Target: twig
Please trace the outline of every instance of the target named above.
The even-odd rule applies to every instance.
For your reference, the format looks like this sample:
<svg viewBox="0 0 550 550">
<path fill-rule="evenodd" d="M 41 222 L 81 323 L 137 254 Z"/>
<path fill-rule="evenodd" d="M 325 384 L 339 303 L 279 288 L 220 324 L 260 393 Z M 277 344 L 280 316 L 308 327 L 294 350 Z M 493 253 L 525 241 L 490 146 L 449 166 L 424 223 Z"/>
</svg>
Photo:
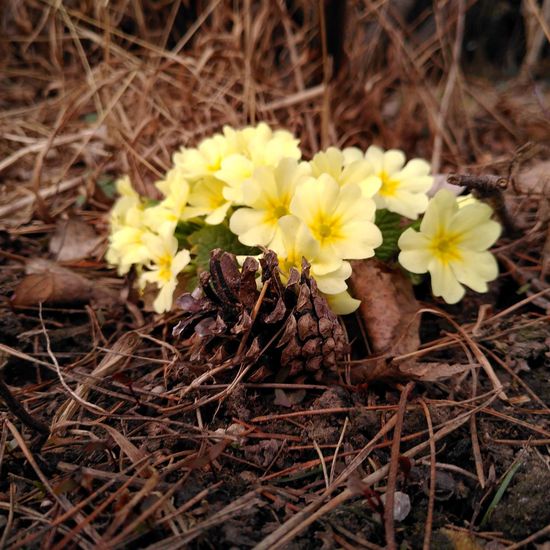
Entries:
<svg viewBox="0 0 550 550">
<path fill-rule="evenodd" d="M 349 422 L 349 418 L 350 417 L 346 416 L 342 430 L 335 450 L 330 472 L 329 481 L 329 486 L 333 482 L 336 464 L 337 457 L 341 446 L 343 442 L 344 436 Z"/>
<path fill-rule="evenodd" d="M 396 550 L 397 546 L 395 539 L 394 512 L 394 502 L 399 466 L 399 454 L 404 417 L 406 410 L 407 400 L 411 391 L 414 386 L 414 382 L 409 382 L 402 391 L 400 399 L 396 425 L 394 430 L 387 485 L 384 515 L 384 523 L 386 539 L 386 547 L 390 550 Z M 430 445 L 433 441 L 433 437 L 430 437 Z"/>
<path fill-rule="evenodd" d="M 290 57 L 294 70 L 295 81 L 302 99 L 309 90 L 306 90 L 303 74 L 299 60 L 294 37 L 291 26 L 286 6 L 283 0 L 278 0 L 278 6 L 282 16 L 282 22 L 287 40 Z M 315 130 L 311 114 L 305 111 L 305 123 L 312 152 L 318 150 L 318 144 Z M 324 84 L 320 87 L 317 87 L 320 94 L 323 94 Z M 264 108 L 274 109 L 273 102 Z"/>
<path fill-rule="evenodd" d="M 329 477 L 325 458 L 315 438 L 313 441 L 313 445 L 319 457 L 322 469 L 324 479 L 327 490 L 330 485 Z M 333 461 L 337 457 L 335 452 Z"/>
<path fill-rule="evenodd" d="M 470 418 L 470 430 L 472 445 L 472 450 L 474 458 L 476 471 L 480 486 L 484 489 L 486 483 L 481 452 L 477 430 L 476 415 L 472 415 Z M 474 369 L 472 372 L 472 397 L 476 397 L 477 392 L 478 373 Z"/>
<path fill-rule="evenodd" d="M 550 533 L 550 524 L 548 525 L 519 542 L 511 545 L 507 547 L 507 550 L 516 550 L 525 546 L 533 542 L 537 539 L 541 537 Z"/>
<path fill-rule="evenodd" d="M 509 213 L 505 203 L 502 191 L 507 188 L 511 178 L 495 175 L 489 175 L 450 174 L 447 178 L 447 182 L 451 184 L 463 186 L 472 191 L 477 196 L 488 200 L 502 223 L 506 231 L 510 236 L 515 237 L 519 236 L 519 231 L 515 223 Z"/>
<path fill-rule="evenodd" d="M 42 301 L 39 304 L 39 317 L 41 324 L 42 331 L 46 341 L 46 346 L 47 352 L 53 363 L 59 379 L 63 387 L 75 401 L 79 403 L 88 410 L 90 410 L 94 413 L 104 415 L 109 414 L 104 409 L 100 407 L 88 402 L 83 399 L 68 386 L 63 377 L 60 366 L 55 356 L 52 351 L 49 336 L 42 317 Z"/>
<path fill-rule="evenodd" d="M 7 407 L 13 415 L 17 417 L 23 424 L 47 438 L 50 434 L 50 428 L 44 423 L 28 413 L 26 409 L 20 404 L 4 381 L 0 370 L 0 397 L 2 397 Z"/>
<path fill-rule="evenodd" d="M 491 195 L 499 192 L 507 188 L 508 184 L 508 178 L 502 176 L 489 174 L 476 175 L 464 174 L 449 174 L 447 177 L 447 183 L 454 185 L 466 187 L 469 190 L 474 190 L 479 191 L 483 194 Z"/>
<path fill-rule="evenodd" d="M 322 48 L 322 58 L 323 78 L 324 90 L 321 115 L 321 144 L 322 148 L 328 147 L 329 141 L 329 130 L 331 114 L 331 86 L 330 88 L 331 73 L 330 60 L 328 56 L 327 43 L 327 31 L 325 17 L 325 1 L 319 0 L 318 5 L 321 44 Z"/>
<path fill-rule="evenodd" d="M 430 476 L 429 497 L 423 545 L 423 550 L 429 550 L 430 548 L 432 525 L 433 527 L 433 515 L 435 500 L 436 478 L 436 452 L 433 428 L 431 416 L 429 409 L 426 403 L 423 399 L 419 399 L 419 402 L 422 406 L 428 427 L 430 446 Z"/>
<path fill-rule="evenodd" d="M 50 197 L 70 190 L 76 187 L 82 183 L 84 179 L 84 176 L 78 176 L 55 185 L 40 190 L 38 194 L 42 200 Z M 2 218 L 28 206 L 33 205 L 37 197 L 34 195 L 29 195 L 10 203 L 0 207 L 0 218 Z"/>
<path fill-rule="evenodd" d="M 434 140 L 431 168 L 433 174 L 439 173 L 441 165 L 441 156 L 443 140 L 442 130 L 444 126 L 444 120 L 447 114 L 452 94 L 459 71 L 461 51 L 464 32 L 465 10 L 465 4 L 464 0 L 458 0 L 457 7 L 458 12 L 457 19 L 455 39 L 453 47 L 453 62 L 447 80 L 443 94 L 438 115 L 436 121 L 436 133 Z"/>
<path fill-rule="evenodd" d="M 15 501 L 16 487 L 15 483 L 10 483 L 10 490 L 9 492 L 10 496 L 8 517 L 3 530 L 2 536 L 0 539 L 0 550 L 4 550 L 6 548 L 6 544 L 11 528 L 12 528 L 15 508 Z"/>
</svg>

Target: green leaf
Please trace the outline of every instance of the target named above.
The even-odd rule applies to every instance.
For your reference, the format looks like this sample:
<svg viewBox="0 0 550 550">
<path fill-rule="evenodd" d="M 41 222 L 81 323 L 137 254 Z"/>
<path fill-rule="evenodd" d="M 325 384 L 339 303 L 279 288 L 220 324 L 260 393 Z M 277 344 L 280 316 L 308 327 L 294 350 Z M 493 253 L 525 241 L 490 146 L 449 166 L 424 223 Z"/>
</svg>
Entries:
<svg viewBox="0 0 550 550">
<path fill-rule="evenodd" d="M 398 249 L 397 243 L 401 233 L 407 228 L 402 226 L 402 221 L 403 219 L 399 214 L 393 213 L 385 209 L 381 209 L 376 211 L 375 223 L 379 228 L 382 233 L 383 243 L 375 251 L 375 256 L 379 259 L 385 261 L 390 260 L 397 253 Z"/>
<path fill-rule="evenodd" d="M 206 225 L 198 230 L 190 234 L 187 239 L 191 247 L 191 252 L 195 257 L 198 272 L 204 271 L 208 270 L 211 250 L 219 248 L 237 255 L 256 255 L 260 253 L 259 249 L 246 246 L 239 242 L 237 236 L 233 233 L 225 223 L 217 225 Z"/>
<path fill-rule="evenodd" d="M 403 268 L 402 268 L 409 277 L 413 285 L 416 286 L 422 283 L 424 279 L 425 275 L 423 274 L 416 274 L 408 271 Z"/>
<path fill-rule="evenodd" d="M 399 250 L 397 244 L 400 236 L 406 229 L 411 228 L 418 230 L 422 219 L 411 221 L 397 214 L 385 209 L 376 210 L 375 223 L 379 228 L 382 233 L 383 241 L 382 245 L 375 250 L 375 257 L 383 261 L 387 261 L 395 257 Z"/>
<path fill-rule="evenodd" d="M 97 183 L 106 197 L 110 199 L 114 199 L 117 193 L 116 190 L 116 181 L 112 176 L 108 175 L 103 175 L 98 178 Z"/>
<path fill-rule="evenodd" d="M 91 124 L 97 122 L 98 118 L 98 114 L 94 112 L 92 113 L 85 114 L 83 118 L 85 122 Z"/>
<path fill-rule="evenodd" d="M 194 233 L 195 233 L 203 227 L 203 223 L 198 223 L 194 221 L 180 221 L 176 227 L 174 234 L 178 241 L 180 247 L 187 248 L 189 247 L 189 236 Z"/>
</svg>

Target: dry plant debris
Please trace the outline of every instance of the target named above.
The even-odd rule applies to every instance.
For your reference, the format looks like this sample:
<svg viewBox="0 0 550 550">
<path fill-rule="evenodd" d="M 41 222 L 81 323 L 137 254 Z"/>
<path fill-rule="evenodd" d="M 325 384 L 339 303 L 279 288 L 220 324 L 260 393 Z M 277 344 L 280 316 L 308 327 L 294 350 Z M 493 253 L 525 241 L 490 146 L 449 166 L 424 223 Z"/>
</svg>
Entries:
<svg viewBox="0 0 550 550">
<path fill-rule="evenodd" d="M 297 548 L 475 547 L 528 548 L 548 541 L 549 333 L 548 87 L 547 0 L 515 2 L 441 2 L 427 8 L 420 2 L 325 2 L 326 13 L 312 2 L 152 2 L 55 2 L 48 0 L 7 0 L 0 13 L 0 491 L 0 547 L 86 548 L 280 548 L 285 542 Z M 153 183 L 169 168 L 171 155 L 182 144 L 194 145 L 226 124 L 236 127 L 261 121 L 295 132 L 307 156 L 329 145 L 401 147 L 411 157 L 430 158 L 440 175 L 459 174 L 463 183 L 506 180 L 506 187 L 490 198 L 513 222 L 496 247 L 502 274 L 481 299 L 469 293 L 459 307 L 433 301 L 424 285 L 414 289 L 422 317 L 405 308 L 412 324 L 420 320 L 420 345 L 397 349 L 391 335 L 401 320 L 397 314 L 388 330 L 390 341 L 369 341 L 353 318 L 345 321 L 350 354 L 341 364 L 343 380 L 246 380 L 248 362 L 231 362 L 231 346 L 246 355 L 253 340 L 234 339 L 217 348 L 227 361 L 199 371 L 190 356 L 204 344 L 171 338 L 182 312 L 159 317 L 143 310 L 131 284 L 116 279 L 103 261 L 115 177 L 128 172 L 142 195 L 158 199 Z M 353 384 L 352 373 L 362 368 L 372 375 L 375 366 L 397 375 L 398 380 Z M 403 521 L 396 520 L 390 505 L 408 495 L 412 510 Z M 262 302 L 256 289 L 238 312 L 252 317 Z M 414 371 L 414 387 L 401 385 L 402 373 Z M 276 286 L 265 290 L 264 300 L 278 297 Z"/>
</svg>

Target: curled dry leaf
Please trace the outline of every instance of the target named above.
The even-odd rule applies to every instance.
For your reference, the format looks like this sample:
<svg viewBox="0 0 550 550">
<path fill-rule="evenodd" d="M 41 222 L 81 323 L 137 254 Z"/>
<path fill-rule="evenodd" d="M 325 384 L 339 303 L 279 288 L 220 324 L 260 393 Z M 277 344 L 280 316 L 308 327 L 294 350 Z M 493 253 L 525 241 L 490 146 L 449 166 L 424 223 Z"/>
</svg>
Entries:
<svg viewBox="0 0 550 550">
<path fill-rule="evenodd" d="M 49 244 L 49 250 L 56 260 L 60 262 L 68 262 L 83 259 L 90 255 L 97 247 L 102 240 L 96 233 L 93 228 L 82 220 L 73 219 L 57 220 L 55 232 L 52 237 Z"/>
<path fill-rule="evenodd" d="M 92 281 L 81 275 L 50 261 L 42 259 L 35 259 L 27 261 L 26 270 L 27 275 L 17 286 L 12 297 L 12 306 L 17 307 L 34 306 L 40 303 L 49 304 L 87 303 L 91 301 L 110 304 L 118 300 L 117 293 L 110 289 L 97 284 L 97 281 Z"/>
<path fill-rule="evenodd" d="M 411 282 L 405 274 L 399 269 L 394 269 L 384 262 L 374 259 L 352 262 L 353 272 L 351 279 L 351 287 L 356 298 L 361 300 L 359 312 L 368 334 L 373 353 L 389 353 L 393 355 L 408 353 L 417 350 L 420 342 L 419 337 L 420 318 L 417 314 L 420 307 L 414 296 Z"/>
<path fill-rule="evenodd" d="M 419 333 L 420 317 L 417 313 L 420 307 L 414 296 L 411 282 L 401 270 L 379 260 L 373 259 L 352 262 L 353 270 L 350 286 L 355 297 L 361 300 L 359 313 L 367 333 L 372 352 L 380 358 L 369 359 L 364 365 L 358 365 L 351 370 L 352 382 L 359 383 L 384 378 L 395 378 L 401 368 L 410 367 L 414 360 L 401 363 L 399 367 L 391 364 L 391 357 L 416 351 L 420 343 Z"/>
<path fill-rule="evenodd" d="M 414 363 L 395 364 L 396 375 L 404 378 L 427 382 L 432 382 L 448 378 L 465 372 L 474 368 L 479 368 L 478 364 L 452 364 L 437 362 L 422 362 Z"/>
</svg>

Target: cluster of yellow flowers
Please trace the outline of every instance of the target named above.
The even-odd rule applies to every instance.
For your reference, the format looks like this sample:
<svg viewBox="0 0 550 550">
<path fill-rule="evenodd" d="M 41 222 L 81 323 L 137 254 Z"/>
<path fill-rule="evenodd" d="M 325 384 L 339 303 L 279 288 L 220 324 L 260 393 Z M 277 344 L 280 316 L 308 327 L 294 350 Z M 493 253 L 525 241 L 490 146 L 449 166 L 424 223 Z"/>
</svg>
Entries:
<svg viewBox="0 0 550 550">
<path fill-rule="evenodd" d="M 430 202 L 427 193 L 433 185 L 429 164 L 420 158 L 407 161 L 403 152 L 371 146 L 364 152 L 356 148 L 339 149 L 332 147 L 318 153 L 308 162 L 303 161 L 298 139 L 285 130 L 272 130 L 265 122 L 238 130 L 225 126 L 222 132 L 202 141 L 197 148 L 183 148 L 173 155 L 173 167 L 156 186 L 164 198 L 154 205 L 135 193 L 127 176 L 117 181 L 118 198 L 111 212 L 111 231 L 106 259 L 123 275 L 134 265 L 137 269 L 139 287 L 154 283 L 159 291 L 153 307 L 159 312 L 170 310 L 179 274 L 185 269 L 192 271 L 195 251 L 190 250 L 191 232 L 202 226 L 220 226 L 237 237 L 244 247 L 266 247 L 277 252 L 283 280 L 293 266 L 300 269 L 303 257 L 311 264 L 311 272 L 335 313 L 344 314 L 355 310 L 360 303 L 348 294 L 346 280 L 351 274 L 350 260 L 370 258 L 383 241 L 383 234 L 375 222 L 377 210 L 385 210 L 414 221 L 425 212 L 418 232 L 410 226 L 399 238 L 399 262 L 412 273 L 431 273 L 433 293 L 454 304 L 465 293 L 462 284 L 482 293 L 497 275 L 495 259 L 486 250 L 499 237 L 500 225 L 490 220 L 491 208 L 476 201 L 462 208 L 452 193 L 441 189 Z"/>
</svg>

